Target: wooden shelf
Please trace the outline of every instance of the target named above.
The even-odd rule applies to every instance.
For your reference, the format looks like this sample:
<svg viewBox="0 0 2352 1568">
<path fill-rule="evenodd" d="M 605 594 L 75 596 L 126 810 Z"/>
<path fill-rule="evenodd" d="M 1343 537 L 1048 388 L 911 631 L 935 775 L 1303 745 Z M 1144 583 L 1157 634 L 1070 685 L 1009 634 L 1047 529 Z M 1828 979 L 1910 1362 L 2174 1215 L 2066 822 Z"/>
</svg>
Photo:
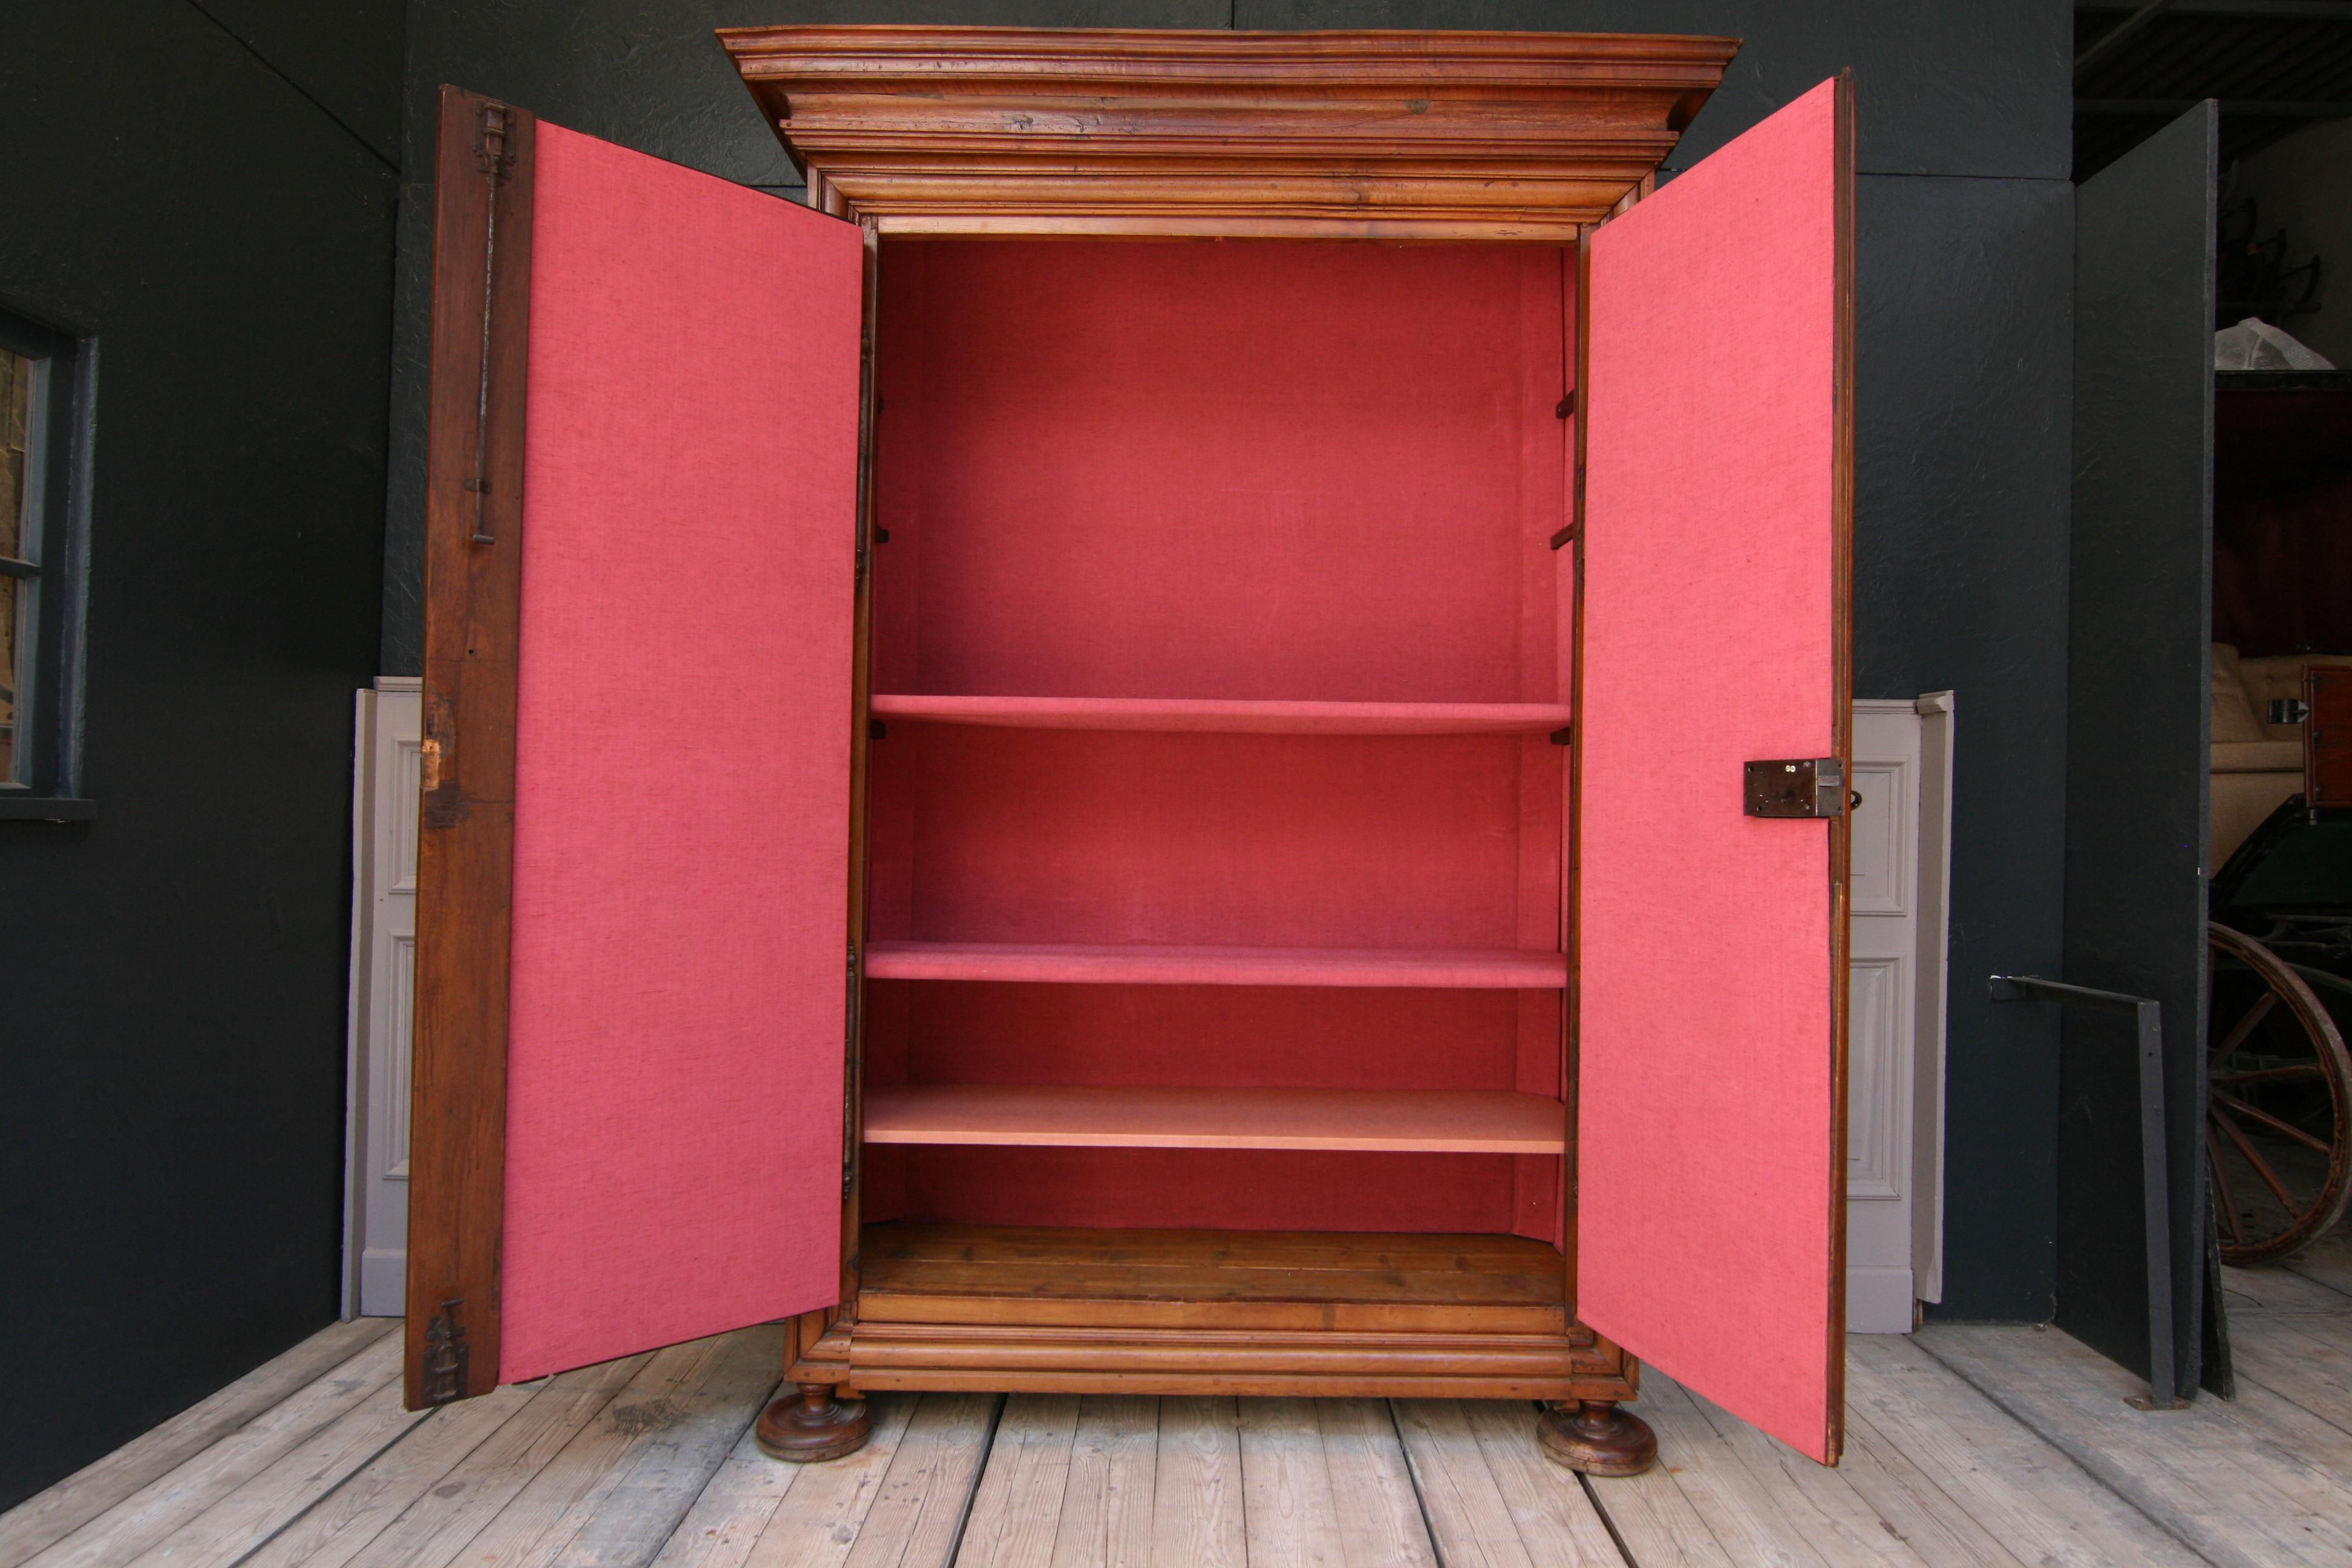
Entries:
<svg viewBox="0 0 2352 1568">
<path fill-rule="evenodd" d="M 1565 986 L 1566 961 L 1561 953 L 1534 950 L 1413 950 L 893 942 L 867 942 L 863 971 L 871 979 L 1068 984 L 1128 984 L 1552 990 Z"/>
<path fill-rule="evenodd" d="M 896 1222 L 868 1225 L 862 1229 L 860 1319 L 870 1321 L 1213 1327 L 1229 1331 L 1433 1331 L 1460 1334 L 1467 1310 L 1496 1333 L 1560 1333 L 1568 1330 L 1563 1254 L 1544 1241 L 1501 1235 L 1076 1229 Z M 1182 1364 L 1197 1376 L 1198 1352 Z"/>
<path fill-rule="evenodd" d="M 870 698 L 873 717 L 1016 728 L 1327 735 L 1455 735 L 1550 733 L 1569 726 L 1572 710 L 1565 704 L 1241 700 L 1170 699 L 1075 698 L 880 694 Z"/>
<path fill-rule="evenodd" d="M 1171 1089 L 924 1085 L 872 1087 L 865 1098 L 865 1142 L 871 1143 L 1097 1147 L 1326 1150 L 1559 1155 L 1565 1148 L 1565 1109 L 1556 1099 L 1499 1090 Z"/>
</svg>

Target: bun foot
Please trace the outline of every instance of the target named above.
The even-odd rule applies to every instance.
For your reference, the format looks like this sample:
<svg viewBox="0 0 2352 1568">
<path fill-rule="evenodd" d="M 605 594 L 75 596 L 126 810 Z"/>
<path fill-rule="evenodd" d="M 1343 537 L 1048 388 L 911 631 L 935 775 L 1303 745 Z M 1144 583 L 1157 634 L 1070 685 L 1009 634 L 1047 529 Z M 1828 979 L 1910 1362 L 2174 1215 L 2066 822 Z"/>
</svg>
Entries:
<svg viewBox="0 0 2352 1568">
<path fill-rule="evenodd" d="M 756 1439 L 763 1451 L 775 1459 L 796 1463 L 817 1462 L 845 1457 L 864 1447 L 871 1433 L 871 1415 L 865 1401 L 835 1399 L 834 1385 L 820 1384 L 797 1384 L 797 1393 L 775 1399 L 761 1415 L 755 1426 Z"/>
<path fill-rule="evenodd" d="M 1647 1424 L 1611 1401 L 1585 1401 L 1571 1406 L 1559 1403 L 1547 1403 L 1538 1415 L 1538 1444 L 1547 1458 L 1574 1471 L 1599 1477 L 1629 1477 L 1646 1471 L 1656 1460 L 1656 1439 Z"/>
</svg>

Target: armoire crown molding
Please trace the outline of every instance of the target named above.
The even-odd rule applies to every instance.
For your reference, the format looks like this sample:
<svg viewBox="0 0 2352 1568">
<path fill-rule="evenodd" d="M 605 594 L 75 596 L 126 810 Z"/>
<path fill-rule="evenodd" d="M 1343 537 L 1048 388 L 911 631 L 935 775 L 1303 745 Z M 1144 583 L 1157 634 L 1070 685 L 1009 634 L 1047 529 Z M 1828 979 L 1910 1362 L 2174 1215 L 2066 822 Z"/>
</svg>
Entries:
<svg viewBox="0 0 2352 1568">
<path fill-rule="evenodd" d="M 1579 226 L 1599 221 L 1655 169 L 1718 82 L 1738 40 L 1715 37 L 1429 31 L 1285 33 L 804 26 L 721 30 L 719 37 L 824 209 L 898 235 L 1098 235 L 1571 241 Z"/>
</svg>

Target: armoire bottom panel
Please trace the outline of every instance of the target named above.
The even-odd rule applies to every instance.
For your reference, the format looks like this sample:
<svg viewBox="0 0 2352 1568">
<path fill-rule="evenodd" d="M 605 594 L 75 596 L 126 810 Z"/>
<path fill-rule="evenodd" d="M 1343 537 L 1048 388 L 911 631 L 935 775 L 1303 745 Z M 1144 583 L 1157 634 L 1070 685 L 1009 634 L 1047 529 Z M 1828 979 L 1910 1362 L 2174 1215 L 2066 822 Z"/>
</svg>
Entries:
<svg viewBox="0 0 2352 1568">
<path fill-rule="evenodd" d="M 1570 1326 L 1562 1255 L 1544 1242 L 1509 1236 L 997 1226 L 893 1222 L 865 1226 L 860 1249 L 859 1322 L 1276 1331 L 1563 1335 Z"/>
<path fill-rule="evenodd" d="M 1268 1394 L 1623 1401 L 1638 1394 L 1638 1367 L 1617 1348 L 1572 1320 L 1564 1299 L 1564 1259 L 1540 1242 L 1496 1235 L 1083 1229 L 888 1223 L 864 1227 L 856 1298 L 841 1310 L 810 1313 L 788 1324 L 787 1379 L 856 1394 L 887 1389 L 1153 1394 Z"/>
<path fill-rule="evenodd" d="M 793 1381 L 826 1383 L 851 1395 L 886 1390 L 1132 1394 L 1626 1401 L 1638 1396 L 1637 1367 L 1609 1347 L 1551 1336 L 1323 1333 L 1316 1335 L 1189 1330 L 1066 1330 L 884 1323 L 856 1326 L 838 1341 L 847 1354 L 838 1364 L 807 1361 L 793 1367 Z"/>
</svg>

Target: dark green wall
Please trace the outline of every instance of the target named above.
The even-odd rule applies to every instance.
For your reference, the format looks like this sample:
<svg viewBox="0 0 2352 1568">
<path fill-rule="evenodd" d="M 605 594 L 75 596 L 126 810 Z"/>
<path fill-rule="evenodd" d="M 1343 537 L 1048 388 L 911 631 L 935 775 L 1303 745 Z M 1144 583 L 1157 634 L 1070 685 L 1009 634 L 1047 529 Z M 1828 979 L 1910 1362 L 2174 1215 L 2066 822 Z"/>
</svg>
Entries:
<svg viewBox="0 0 2352 1568">
<path fill-rule="evenodd" d="M 400 0 L 11 0 L 0 8 L 0 303 L 98 340 L 89 587 L 86 785 L 100 814 L 87 826 L 0 820 L 0 1337 L 12 1352 L 0 1398 L 0 1508 L 90 1460 L 333 1319 L 339 1251 L 352 693 L 375 672 L 381 597 L 386 395 L 403 18 Z"/>
<path fill-rule="evenodd" d="M 1990 1005 L 1980 978 L 1991 973 L 2061 973 L 2072 235 L 2070 163 L 2072 10 L 2061 0 L 1178 0 L 814 4 L 761 0 L 415 0 L 412 10 L 383 643 L 386 671 L 416 670 L 427 229 L 423 201 L 432 91 L 445 79 L 513 100 L 563 124 L 744 183 L 788 191 L 796 177 L 710 35 L 713 26 L 798 21 L 949 21 L 1014 25 L 1545 28 L 1736 34 L 1746 46 L 1668 167 L 1686 163 L 1844 66 L 1856 74 L 1860 146 L 1855 690 L 1871 698 L 1957 689 L 1957 802 L 1951 943 L 1946 1317 L 2042 1321 L 2053 1315 L 2058 1028 L 2051 1009 Z"/>
</svg>

